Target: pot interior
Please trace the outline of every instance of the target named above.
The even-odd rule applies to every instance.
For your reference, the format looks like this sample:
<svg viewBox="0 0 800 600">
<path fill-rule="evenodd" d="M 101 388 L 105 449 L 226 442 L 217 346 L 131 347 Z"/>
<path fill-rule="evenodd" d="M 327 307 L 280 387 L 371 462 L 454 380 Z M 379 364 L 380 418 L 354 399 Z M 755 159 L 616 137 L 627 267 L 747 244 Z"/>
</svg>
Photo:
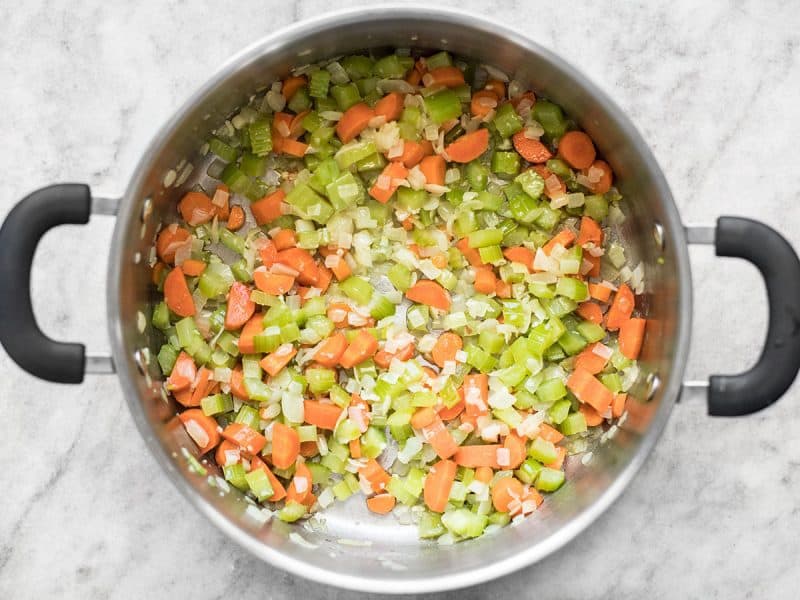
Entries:
<svg viewBox="0 0 800 600">
<path fill-rule="evenodd" d="M 651 154 L 628 120 L 599 90 L 549 52 L 499 26 L 456 12 L 384 8 L 339 14 L 290 28 L 248 49 L 213 77 L 160 132 L 132 179 L 119 216 L 110 271 L 109 311 L 115 358 L 137 424 L 157 458 L 177 485 L 211 520 L 254 553 L 280 567 L 320 581 L 360 589 L 405 592 L 434 590 L 486 581 L 541 558 L 570 539 L 592 521 L 619 494 L 652 447 L 678 393 L 688 340 L 689 280 L 684 235 L 669 190 Z M 194 474 L 183 453 L 197 450 L 175 417 L 176 405 L 166 400 L 155 355 L 163 339 L 149 324 L 154 295 L 148 258 L 160 225 L 177 219 L 176 203 L 186 189 L 203 178 L 208 160 L 197 152 L 213 131 L 257 90 L 286 75 L 292 67 L 343 54 L 390 47 L 448 51 L 496 67 L 562 106 L 595 139 L 599 152 L 613 167 L 628 217 L 618 234 L 633 265 L 643 262 L 646 280 L 645 303 L 648 322 L 639 380 L 631 392 L 627 418 L 614 434 L 587 440 L 591 453 L 567 458 L 567 483 L 525 521 L 476 540 L 447 546 L 417 540 L 416 527 L 369 513 L 362 499 L 355 497 L 333 506 L 305 524 L 291 526 L 273 519 L 263 524 L 256 508 L 235 489 L 225 492 L 207 483 L 217 468 L 207 464 L 208 476 Z M 290 539 L 290 532 L 299 533 L 308 545 Z"/>
</svg>

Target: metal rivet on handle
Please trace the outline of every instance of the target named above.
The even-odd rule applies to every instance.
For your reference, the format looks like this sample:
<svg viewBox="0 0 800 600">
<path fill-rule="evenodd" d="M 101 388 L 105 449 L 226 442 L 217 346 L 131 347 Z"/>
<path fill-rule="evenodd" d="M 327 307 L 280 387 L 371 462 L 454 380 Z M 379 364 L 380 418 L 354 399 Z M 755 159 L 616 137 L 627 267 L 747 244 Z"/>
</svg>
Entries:
<svg viewBox="0 0 800 600">
<path fill-rule="evenodd" d="M 665 246 L 664 231 L 663 225 L 659 222 L 655 222 L 653 229 L 653 234 L 656 245 L 659 251 L 663 251 Z"/>
</svg>

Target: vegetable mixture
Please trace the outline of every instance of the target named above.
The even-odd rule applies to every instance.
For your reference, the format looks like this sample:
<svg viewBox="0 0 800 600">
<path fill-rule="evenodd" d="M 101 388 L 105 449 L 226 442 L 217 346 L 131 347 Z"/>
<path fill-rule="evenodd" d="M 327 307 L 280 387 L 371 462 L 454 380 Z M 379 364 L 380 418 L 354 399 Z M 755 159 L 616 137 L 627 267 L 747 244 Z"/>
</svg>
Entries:
<svg viewBox="0 0 800 600">
<path fill-rule="evenodd" d="M 167 390 L 184 410 L 178 415 L 207 465 L 213 456 L 226 481 L 276 511 L 276 516 L 289 523 L 357 494 L 375 514 L 395 513 L 418 526 L 421 538 L 469 539 L 535 512 L 547 495 L 563 486 L 566 455 L 583 451 L 592 428 L 607 428 L 625 412 L 626 392 L 636 378 L 646 320 L 634 316 L 636 293 L 642 293 L 642 268 L 629 269 L 622 247 L 610 240 L 608 225 L 624 220 L 610 165 L 598 158 L 592 140 L 552 102 L 537 97 L 495 69 L 458 61 L 445 52 L 418 58 L 401 51 L 378 58 L 356 55 L 304 67 L 260 94 L 215 133 L 201 152 L 212 155 L 206 184 L 196 186 L 179 201 L 180 222 L 163 227 L 157 238 L 153 280 L 163 296 L 151 320 L 167 339 L 157 355 Z"/>
</svg>

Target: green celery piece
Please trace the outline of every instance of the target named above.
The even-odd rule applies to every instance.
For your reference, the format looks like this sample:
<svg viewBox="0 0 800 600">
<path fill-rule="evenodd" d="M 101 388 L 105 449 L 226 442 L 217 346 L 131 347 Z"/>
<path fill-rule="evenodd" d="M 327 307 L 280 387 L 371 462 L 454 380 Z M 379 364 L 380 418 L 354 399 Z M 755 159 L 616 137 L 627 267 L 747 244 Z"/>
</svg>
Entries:
<svg viewBox="0 0 800 600">
<path fill-rule="evenodd" d="M 428 96 L 424 100 L 426 109 L 431 119 L 436 125 L 440 125 L 446 121 L 458 118 L 461 114 L 462 110 L 461 103 L 456 93 L 449 89 L 445 89 Z"/>
<path fill-rule="evenodd" d="M 468 235 L 468 244 L 470 248 L 481 248 L 489 246 L 498 245 L 502 242 L 503 236 L 503 232 L 498 229 L 485 229 L 473 232 Z"/>
<path fill-rule="evenodd" d="M 517 176 L 514 181 L 518 183 L 527 195 L 534 200 L 538 200 L 544 191 L 545 185 L 543 178 L 534 170 L 530 169 L 525 171 Z"/>
<path fill-rule="evenodd" d="M 561 432 L 566 436 L 568 436 L 583 432 L 587 430 L 587 424 L 583 413 L 579 412 L 575 412 L 568 415 L 560 425 L 559 428 Z"/>
<path fill-rule="evenodd" d="M 566 121 L 564 117 L 563 112 L 559 106 L 548 101 L 538 98 L 532 109 L 532 115 L 535 120 L 540 123 L 548 136 L 552 138 L 559 138 L 566 132 Z"/>
<path fill-rule="evenodd" d="M 352 173 L 348 171 L 341 175 L 326 186 L 326 193 L 331 204 L 336 211 L 341 211 L 360 203 L 364 200 L 365 196 L 363 185 L 358 181 Z"/>
<path fill-rule="evenodd" d="M 493 124 L 502 137 L 507 138 L 522 130 L 524 123 L 522 119 L 516 112 L 514 106 L 510 103 L 505 103 L 498 108 L 492 121 Z"/>
<path fill-rule="evenodd" d="M 300 216 L 305 219 L 309 219 L 321 224 L 325 224 L 335 212 L 333 208 L 323 197 L 318 194 L 307 184 L 302 183 L 295 186 L 286 196 L 285 201 L 296 209 Z"/>
<path fill-rule="evenodd" d="M 545 467 L 539 471 L 534 485 L 538 490 L 548 492 L 553 492 L 560 488 L 563 484 L 565 480 L 565 473 L 561 470 Z"/>
<path fill-rule="evenodd" d="M 259 156 L 266 156 L 272 149 L 271 123 L 265 119 L 261 119 L 255 121 L 248 126 L 248 130 L 250 141 L 251 149 L 254 155 Z"/>
<path fill-rule="evenodd" d="M 328 94 L 328 87 L 330 82 L 331 74 L 327 70 L 321 69 L 311 73 L 308 86 L 309 90 L 309 95 L 313 98 L 325 98 Z"/>
</svg>

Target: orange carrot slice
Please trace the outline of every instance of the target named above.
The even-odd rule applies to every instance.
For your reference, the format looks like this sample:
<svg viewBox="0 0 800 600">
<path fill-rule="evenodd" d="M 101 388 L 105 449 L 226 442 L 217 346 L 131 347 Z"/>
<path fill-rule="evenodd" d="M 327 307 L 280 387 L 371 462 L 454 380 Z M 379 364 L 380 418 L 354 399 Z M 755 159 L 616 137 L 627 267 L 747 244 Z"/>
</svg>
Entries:
<svg viewBox="0 0 800 600">
<path fill-rule="evenodd" d="M 169 272 L 164 281 L 164 293 L 165 301 L 170 310 L 182 317 L 194 316 L 196 312 L 194 302 L 183 272 L 180 267 L 176 267 Z"/>
<path fill-rule="evenodd" d="M 465 134 L 446 147 L 445 151 L 451 161 L 461 163 L 466 163 L 476 159 L 488 149 L 489 133 L 488 129 L 482 128 L 471 133 Z"/>
</svg>

